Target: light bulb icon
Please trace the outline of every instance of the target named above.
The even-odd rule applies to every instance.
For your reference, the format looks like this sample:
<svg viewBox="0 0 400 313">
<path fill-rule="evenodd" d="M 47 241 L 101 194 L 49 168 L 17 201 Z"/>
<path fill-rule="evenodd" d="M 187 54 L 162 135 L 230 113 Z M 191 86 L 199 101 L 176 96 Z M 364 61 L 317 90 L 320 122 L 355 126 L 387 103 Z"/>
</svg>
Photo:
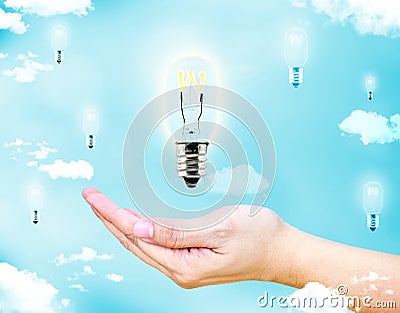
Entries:
<svg viewBox="0 0 400 313">
<path fill-rule="evenodd" d="M 376 81 L 375 83 L 375 78 L 371 76 L 370 76 L 366 78 L 365 83 L 365 88 L 367 92 L 368 98 L 370 100 L 372 100 L 374 96 Z"/>
<path fill-rule="evenodd" d="M 209 141 L 201 139 L 201 119 L 203 112 L 203 102 L 207 95 L 207 85 L 218 85 L 216 69 L 209 60 L 203 57 L 191 56 L 180 58 L 170 65 L 167 74 L 167 89 L 177 89 L 177 105 L 179 105 L 182 121 L 182 136 L 176 142 L 177 170 L 178 177 L 182 177 L 189 188 L 195 188 L 200 179 L 206 175 L 206 155 L 208 151 Z"/>
<path fill-rule="evenodd" d="M 383 207 L 383 187 L 379 182 L 371 181 L 366 184 L 363 189 L 363 207 L 365 212 L 367 216 L 367 225 L 369 229 L 373 232 L 379 227 L 380 219 L 380 215 L 382 211 Z"/>
<path fill-rule="evenodd" d="M 177 169 L 178 176 L 183 178 L 188 188 L 195 188 L 200 178 L 206 176 L 206 156 L 209 143 L 206 141 L 199 141 L 198 136 L 200 129 L 200 120 L 203 108 L 203 93 L 200 93 L 199 104 L 193 104 L 185 102 L 184 98 L 184 94 L 181 90 L 180 97 L 180 105 L 183 122 L 183 129 L 184 141 L 176 141 Z"/>
<path fill-rule="evenodd" d="M 99 114 L 97 110 L 92 108 L 93 109 L 88 109 L 84 111 L 83 116 L 83 127 L 86 137 L 86 144 L 89 149 L 95 148 L 94 147 L 96 143 L 96 136 L 98 132 L 99 128 L 100 121 Z"/>
<path fill-rule="evenodd" d="M 51 44 L 54 51 L 54 55 L 55 61 L 59 64 L 61 64 L 64 60 L 64 51 L 67 45 L 68 40 L 68 36 L 66 27 L 62 25 L 57 25 L 52 28 L 51 33 Z"/>
<path fill-rule="evenodd" d="M 31 220 L 35 225 L 39 223 L 40 221 L 41 214 L 40 213 L 42 209 L 43 205 L 43 191 L 40 185 L 29 186 L 27 196 L 28 204 L 31 214 Z"/>
<path fill-rule="evenodd" d="M 306 64 L 308 57 L 308 38 L 307 34 L 303 29 L 299 28 L 292 28 L 287 32 L 285 36 L 284 57 L 289 70 L 289 83 L 293 85 L 294 88 L 298 88 L 303 81 L 304 71 L 304 65 Z"/>
</svg>

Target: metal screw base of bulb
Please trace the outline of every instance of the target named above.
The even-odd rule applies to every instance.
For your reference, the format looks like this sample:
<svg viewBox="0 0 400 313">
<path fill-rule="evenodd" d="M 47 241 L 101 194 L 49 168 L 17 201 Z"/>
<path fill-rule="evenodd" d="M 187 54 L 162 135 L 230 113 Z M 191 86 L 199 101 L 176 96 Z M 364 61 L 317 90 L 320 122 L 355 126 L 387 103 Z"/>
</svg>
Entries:
<svg viewBox="0 0 400 313">
<path fill-rule="evenodd" d="M 55 61 L 59 64 L 61 64 L 63 62 L 64 58 L 64 51 L 62 50 L 55 50 Z"/>
<path fill-rule="evenodd" d="M 182 177 L 189 188 L 195 188 L 200 178 L 206 176 L 206 157 L 208 142 L 176 142 L 177 167 L 177 171 L 178 177 Z"/>
<path fill-rule="evenodd" d="M 298 88 L 303 81 L 303 73 L 304 71 L 302 67 L 289 67 L 289 83 L 293 85 L 294 88 Z"/>
<path fill-rule="evenodd" d="M 87 135 L 86 138 L 86 144 L 89 149 L 95 148 L 94 147 L 96 142 L 96 138 L 95 135 Z"/>
<path fill-rule="evenodd" d="M 31 210 L 31 218 L 32 222 L 36 225 L 39 222 L 40 218 L 40 214 L 39 210 Z"/>
<path fill-rule="evenodd" d="M 367 214 L 367 225 L 369 229 L 373 232 L 379 227 L 380 217 L 379 219 L 379 214 Z"/>
<path fill-rule="evenodd" d="M 371 100 L 373 99 L 373 93 L 374 92 L 370 91 L 368 93 L 368 99 Z"/>
</svg>

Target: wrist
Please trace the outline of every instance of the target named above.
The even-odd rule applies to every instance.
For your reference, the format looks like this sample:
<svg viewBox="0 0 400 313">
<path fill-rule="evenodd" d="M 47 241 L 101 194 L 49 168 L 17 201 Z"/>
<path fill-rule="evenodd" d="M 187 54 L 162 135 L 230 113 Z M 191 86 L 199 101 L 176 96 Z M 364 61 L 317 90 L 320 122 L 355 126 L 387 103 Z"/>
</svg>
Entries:
<svg viewBox="0 0 400 313">
<path fill-rule="evenodd" d="M 290 286 L 298 288 L 302 288 L 308 281 L 306 281 L 307 273 L 313 266 L 304 257 L 308 258 L 312 248 L 314 237 L 305 233 L 281 220 L 280 225 L 277 230 L 275 238 L 271 248 L 269 259 L 262 275 L 262 280 Z"/>
<path fill-rule="evenodd" d="M 346 247 L 342 245 L 304 232 L 284 222 L 281 233 L 276 242 L 279 245 L 274 259 L 275 268 L 274 273 L 276 273 L 269 281 L 297 288 L 302 288 L 309 282 L 319 282 L 329 287 L 336 288 L 340 282 L 333 277 L 335 270 L 345 272 L 345 265 L 348 264 Z M 343 262 L 334 263 L 338 256 L 341 256 Z M 335 269 L 331 268 L 335 263 Z"/>
</svg>

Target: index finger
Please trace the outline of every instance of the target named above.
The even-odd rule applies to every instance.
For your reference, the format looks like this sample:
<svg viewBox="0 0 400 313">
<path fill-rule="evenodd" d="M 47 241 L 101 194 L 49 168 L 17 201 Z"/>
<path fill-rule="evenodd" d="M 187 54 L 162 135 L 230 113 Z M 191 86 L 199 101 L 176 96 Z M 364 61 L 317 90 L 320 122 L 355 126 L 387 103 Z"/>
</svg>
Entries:
<svg viewBox="0 0 400 313">
<path fill-rule="evenodd" d="M 99 191 L 95 189 L 85 189 L 82 193 L 82 195 L 86 201 L 90 206 L 95 208 L 98 213 L 102 215 L 103 218 L 112 224 L 122 233 L 126 236 L 132 237 L 134 225 L 141 219 L 139 217 L 121 208 L 111 200 Z"/>
</svg>

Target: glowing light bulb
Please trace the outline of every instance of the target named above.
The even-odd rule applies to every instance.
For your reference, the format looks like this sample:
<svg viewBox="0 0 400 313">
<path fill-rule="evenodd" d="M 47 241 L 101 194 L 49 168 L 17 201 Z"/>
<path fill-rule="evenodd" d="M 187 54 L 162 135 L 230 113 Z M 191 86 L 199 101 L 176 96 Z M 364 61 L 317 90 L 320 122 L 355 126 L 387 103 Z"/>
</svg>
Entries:
<svg viewBox="0 0 400 313">
<path fill-rule="evenodd" d="M 375 90 L 375 78 L 371 76 L 370 76 L 366 78 L 365 83 L 365 88 L 366 90 L 368 95 L 368 99 L 371 100 L 373 99 Z"/>
<path fill-rule="evenodd" d="M 209 141 L 200 139 L 201 131 L 201 119 L 203 111 L 203 101 L 207 96 L 207 85 L 217 85 L 216 72 L 214 68 L 209 61 L 204 58 L 198 57 L 186 57 L 178 60 L 170 66 L 167 79 L 168 81 L 167 85 L 172 89 L 178 88 L 179 96 L 179 103 L 183 126 L 182 127 L 182 140 L 176 141 L 177 169 L 177 175 L 183 178 L 188 188 L 195 188 L 199 180 L 206 175 L 206 156 L 208 149 Z"/>
<path fill-rule="evenodd" d="M 91 149 L 95 146 L 96 140 L 96 136 L 98 132 L 100 123 L 99 120 L 99 114 L 97 110 L 93 109 L 87 109 L 83 114 L 83 128 L 86 135 L 86 145 L 87 145 L 89 149 Z"/>
<path fill-rule="evenodd" d="M 369 229 L 373 232 L 379 227 L 379 218 L 383 208 L 383 186 L 378 182 L 372 181 L 367 183 L 364 187 L 363 192 L 363 207 L 365 212 L 367 216 L 367 225 Z"/>
<path fill-rule="evenodd" d="M 40 219 L 40 212 L 43 206 L 43 191 L 40 185 L 29 186 L 27 196 L 28 204 L 31 214 L 31 220 L 35 225 L 39 223 Z"/>
<path fill-rule="evenodd" d="M 289 69 L 289 81 L 293 86 L 294 88 L 298 88 L 303 81 L 303 74 L 304 70 L 303 68 L 307 61 L 308 57 L 308 40 L 307 33 L 303 29 L 299 28 L 293 28 L 286 33 L 285 38 L 284 57 L 286 62 Z"/>
<path fill-rule="evenodd" d="M 64 60 L 64 51 L 67 45 L 68 38 L 67 31 L 66 27 L 62 25 L 57 25 L 52 28 L 51 33 L 51 41 L 52 47 L 54 51 L 54 55 L 55 61 L 59 64 L 61 64 Z"/>
</svg>

